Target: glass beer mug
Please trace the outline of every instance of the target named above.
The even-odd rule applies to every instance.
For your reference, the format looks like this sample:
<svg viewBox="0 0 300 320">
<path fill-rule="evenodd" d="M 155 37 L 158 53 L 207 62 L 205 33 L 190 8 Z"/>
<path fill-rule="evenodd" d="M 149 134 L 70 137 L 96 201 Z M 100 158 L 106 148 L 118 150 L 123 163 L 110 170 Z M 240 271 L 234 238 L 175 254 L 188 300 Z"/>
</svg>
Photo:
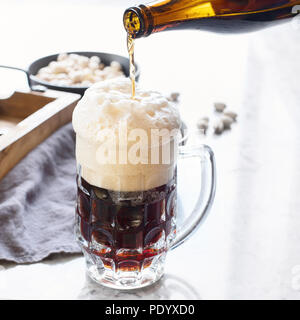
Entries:
<svg viewBox="0 0 300 320">
<path fill-rule="evenodd" d="M 76 238 L 85 256 L 88 275 L 98 283 L 115 289 L 134 289 L 147 286 L 159 280 L 164 272 L 164 265 L 167 253 L 181 244 L 196 230 L 206 216 L 213 202 L 215 190 L 215 162 L 212 150 L 207 146 L 203 145 L 189 149 L 180 144 L 180 119 L 177 109 L 162 96 L 155 92 L 137 90 L 135 101 L 130 98 L 131 86 L 128 79 L 120 79 L 96 84 L 89 88 L 73 113 L 73 124 L 76 135 L 76 156 L 78 169 L 77 182 L 78 190 L 76 212 Z M 198 156 L 201 175 L 199 183 L 199 196 L 194 209 L 182 225 L 177 224 L 177 160 Z"/>
</svg>

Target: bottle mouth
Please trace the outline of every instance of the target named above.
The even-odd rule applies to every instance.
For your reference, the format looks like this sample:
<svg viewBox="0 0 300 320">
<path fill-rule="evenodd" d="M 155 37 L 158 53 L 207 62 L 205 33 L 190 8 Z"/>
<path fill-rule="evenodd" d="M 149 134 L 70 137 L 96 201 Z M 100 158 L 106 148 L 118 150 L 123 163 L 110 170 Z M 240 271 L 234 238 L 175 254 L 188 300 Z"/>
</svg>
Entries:
<svg viewBox="0 0 300 320">
<path fill-rule="evenodd" d="M 143 20 L 139 11 L 137 7 L 131 7 L 124 12 L 123 19 L 123 23 L 126 30 L 128 34 L 130 34 L 133 38 L 137 38 L 142 36 L 143 35 L 144 25 Z"/>
</svg>

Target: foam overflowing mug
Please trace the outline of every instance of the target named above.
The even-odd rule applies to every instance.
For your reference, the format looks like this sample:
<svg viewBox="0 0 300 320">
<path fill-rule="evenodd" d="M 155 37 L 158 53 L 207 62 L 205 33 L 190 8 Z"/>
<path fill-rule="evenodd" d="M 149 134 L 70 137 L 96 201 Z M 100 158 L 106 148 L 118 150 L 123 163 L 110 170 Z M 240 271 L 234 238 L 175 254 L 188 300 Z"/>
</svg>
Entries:
<svg viewBox="0 0 300 320">
<path fill-rule="evenodd" d="M 76 133 L 76 156 L 78 172 L 77 183 L 78 189 L 76 211 L 76 238 L 85 256 L 88 275 L 97 282 L 112 288 L 131 289 L 147 286 L 159 280 L 163 274 L 165 260 L 167 252 L 184 242 L 203 220 L 211 206 L 215 191 L 215 165 L 213 153 L 208 146 L 203 145 L 190 149 L 180 146 L 180 118 L 177 108 L 162 95 L 153 91 L 147 91 L 137 88 L 135 99 L 131 99 L 131 83 L 128 79 L 121 78 L 98 83 L 89 88 L 75 109 L 73 115 L 73 126 Z M 178 158 L 199 157 L 199 169 L 201 173 L 199 184 L 199 196 L 194 209 L 182 226 L 176 224 L 177 209 L 177 160 Z"/>
</svg>

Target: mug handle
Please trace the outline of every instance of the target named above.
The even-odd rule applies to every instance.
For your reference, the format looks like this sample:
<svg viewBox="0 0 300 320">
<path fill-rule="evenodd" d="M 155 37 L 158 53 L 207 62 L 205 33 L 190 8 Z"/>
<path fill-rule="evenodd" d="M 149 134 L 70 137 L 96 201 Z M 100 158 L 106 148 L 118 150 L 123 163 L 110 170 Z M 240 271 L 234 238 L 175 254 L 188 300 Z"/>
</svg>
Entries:
<svg viewBox="0 0 300 320">
<path fill-rule="evenodd" d="M 183 146 L 179 147 L 179 158 L 187 158 L 196 157 L 200 158 L 201 172 L 201 186 L 200 191 L 197 202 L 194 208 L 188 218 L 184 221 L 183 225 L 177 228 L 176 235 L 175 239 L 170 249 L 173 250 L 187 240 L 198 228 L 204 221 L 207 215 L 210 210 L 215 196 L 216 184 L 216 167 L 214 154 L 210 147 L 206 145 L 202 145 L 195 148 L 188 148 Z"/>
</svg>

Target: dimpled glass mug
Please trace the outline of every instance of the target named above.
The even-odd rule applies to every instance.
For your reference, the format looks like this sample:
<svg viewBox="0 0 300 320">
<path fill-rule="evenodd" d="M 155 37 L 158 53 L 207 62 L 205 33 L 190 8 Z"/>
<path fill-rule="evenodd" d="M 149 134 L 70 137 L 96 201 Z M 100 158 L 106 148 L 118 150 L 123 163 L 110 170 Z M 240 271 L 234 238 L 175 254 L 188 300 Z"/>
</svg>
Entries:
<svg viewBox="0 0 300 320">
<path fill-rule="evenodd" d="M 120 289 L 134 289 L 147 286 L 159 280 L 163 274 L 166 255 L 168 251 L 175 248 L 185 241 L 201 223 L 212 205 L 215 191 L 215 163 L 214 156 L 210 148 L 204 145 L 190 149 L 180 145 L 180 118 L 177 108 L 159 93 L 137 89 L 135 99 L 131 99 L 131 85 L 128 79 L 122 78 L 94 84 L 86 93 L 75 109 L 73 115 L 73 126 L 76 133 L 76 157 L 78 170 L 77 181 L 78 190 L 76 212 L 76 238 L 85 256 L 88 275 L 97 282 L 108 287 Z M 177 159 L 198 157 L 201 176 L 199 180 L 199 196 L 194 209 L 182 226 L 177 225 Z"/>
</svg>

